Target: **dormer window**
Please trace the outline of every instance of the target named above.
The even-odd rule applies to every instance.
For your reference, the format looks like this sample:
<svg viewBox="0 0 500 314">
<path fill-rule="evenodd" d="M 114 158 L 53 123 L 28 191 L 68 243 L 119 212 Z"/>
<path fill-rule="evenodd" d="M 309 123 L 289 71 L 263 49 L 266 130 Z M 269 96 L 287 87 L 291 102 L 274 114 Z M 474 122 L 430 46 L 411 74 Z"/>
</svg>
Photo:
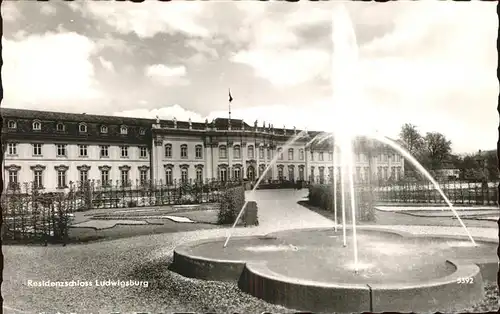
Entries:
<svg viewBox="0 0 500 314">
<path fill-rule="evenodd" d="M 142 128 L 139 130 L 139 134 L 141 135 L 145 135 L 146 132 L 144 128 Z"/>
<path fill-rule="evenodd" d="M 17 124 L 16 122 L 11 120 L 11 121 L 8 122 L 8 128 L 11 129 L 15 129 L 17 128 Z"/>
<path fill-rule="evenodd" d="M 108 127 L 106 126 L 101 126 L 100 131 L 100 132 L 104 134 L 107 133 L 108 133 Z"/>
<path fill-rule="evenodd" d="M 36 120 L 36 121 L 33 122 L 32 126 L 33 130 L 38 131 L 42 130 L 41 129 L 41 122 Z"/>
<path fill-rule="evenodd" d="M 120 134 L 125 135 L 128 133 L 128 130 L 126 126 L 121 126 L 120 130 Z"/>
<path fill-rule="evenodd" d="M 87 131 L 87 125 L 84 123 L 80 123 L 79 126 L 79 132 L 84 133 L 88 132 Z"/>
<path fill-rule="evenodd" d="M 57 123 L 56 128 L 57 131 L 64 131 L 65 127 L 63 123 Z"/>
</svg>

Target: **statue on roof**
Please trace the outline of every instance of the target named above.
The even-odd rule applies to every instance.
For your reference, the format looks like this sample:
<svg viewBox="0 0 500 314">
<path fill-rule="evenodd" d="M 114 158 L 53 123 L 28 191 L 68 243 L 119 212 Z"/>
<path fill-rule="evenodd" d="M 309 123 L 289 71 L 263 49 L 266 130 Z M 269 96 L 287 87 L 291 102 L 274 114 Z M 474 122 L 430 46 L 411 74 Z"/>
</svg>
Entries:
<svg viewBox="0 0 500 314">
<path fill-rule="evenodd" d="M 255 120 L 254 125 L 255 128 L 257 128 L 258 120 Z"/>
<path fill-rule="evenodd" d="M 159 124 L 160 122 L 159 116 L 157 114 L 156 119 L 156 124 Z"/>
</svg>

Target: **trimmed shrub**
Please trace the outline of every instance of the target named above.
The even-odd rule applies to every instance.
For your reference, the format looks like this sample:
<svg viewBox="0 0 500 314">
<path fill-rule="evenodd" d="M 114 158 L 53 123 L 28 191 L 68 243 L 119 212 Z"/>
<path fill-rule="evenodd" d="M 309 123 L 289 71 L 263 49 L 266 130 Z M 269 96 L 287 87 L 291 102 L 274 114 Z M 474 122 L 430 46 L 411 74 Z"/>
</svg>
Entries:
<svg viewBox="0 0 500 314">
<path fill-rule="evenodd" d="M 342 212 L 341 211 L 341 191 L 340 186 L 337 186 L 337 198 L 334 197 L 333 188 L 331 184 L 324 185 L 318 184 L 309 186 L 309 204 L 320 208 L 324 210 L 334 211 L 334 199 L 337 203 L 337 219 L 341 219 Z M 361 221 L 374 221 L 375 217 L 374 212 L 374 195 L 372 189 L 369 188 L 365 189 L 357 189 L 356 194 L 356 218 Z M 346 219 L 351 220 L 350 200 L 349 202 L 350 196 L 346 190 Z"/>
<path fill-rule="evenodd" d="M 242 208 L 245 202 L 245 191 L 243 186 L 238 186 L 236 187 L 230 187 L 225 190 L 220 196 L 220 207 L 218 215 L 218 224 L 233 224 L 239 212 Z"/>
</svg>

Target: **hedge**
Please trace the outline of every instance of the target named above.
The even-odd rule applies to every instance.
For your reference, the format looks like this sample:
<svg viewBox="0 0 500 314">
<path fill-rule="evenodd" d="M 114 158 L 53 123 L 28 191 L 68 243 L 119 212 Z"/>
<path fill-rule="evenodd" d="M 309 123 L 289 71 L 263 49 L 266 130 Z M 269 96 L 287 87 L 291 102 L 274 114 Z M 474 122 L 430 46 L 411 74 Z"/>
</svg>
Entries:
<svg viewBox="0 0 500 314">
<path fill-rule="evenodd" d="M 315 184 L 310 186 L 309 187 L 309 196 L 308 194 L 309 204 L 328 211 L 334 211 L 334 196 L 332 184 Z M 362 221 L 375 221 L 374 210 L 374 204 L 375 206 L 373 191 L 367 188 L 368 189 L 359 189 L 355 192 L 356 214 L 356 219 Z M 340 184 L 337 187 L 337 195 L 336 199 L 337 205 L 337 220 L 342 220 L 341 193 Z M 346 203 L 346 219 L 351 221 L 350 195 L 346 189 L 345 201 Z"/>
<path fill-rule="evenodd" d="M 245 202 L 245 191 L 244 186 L 238 186 L 234 187 L 230 187 L 225 190 L 220 197 L 220 207 L 218 215 L 218 224 L 233 224 L 243 206 Z"/>
</svg>

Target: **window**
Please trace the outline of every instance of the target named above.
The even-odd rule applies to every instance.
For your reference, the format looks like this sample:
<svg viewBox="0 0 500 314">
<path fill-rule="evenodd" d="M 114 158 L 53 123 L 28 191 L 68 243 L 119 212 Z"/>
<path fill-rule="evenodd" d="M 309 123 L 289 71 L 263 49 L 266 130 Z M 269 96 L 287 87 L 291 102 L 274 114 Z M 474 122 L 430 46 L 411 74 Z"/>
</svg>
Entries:
<svg viewBox="0 0 500 314">
<path fill-rule="evenodd" d="M 388 160 L 388 155 L 387 154 L 383 154 L 382 157 L 384 162 L 387 162 Z"/>
<path fill-rule="evenodd" d="M 105 186 L 110 185 L 109 174 L 109 170 L 105 169 L 104 169 L 102 170 L 101 171 L 101 181 L 103 186 Z"/>
<path fill-rule="evenodd" d="M 388 167 L 384 167 L 384 179 L 388 179 Z"/>
<path fill-rule="evenodd" d="M 304 179 L 304 169 L 305 168 L 301 167 L 299 169 L 299 180 L 303 181 Z"/>
<path fill-rule="evenodd" d="M 304 149 L 300 149 L 299 152 L 299 158 L 300 160 L 304 160 Z"/>
<path fill-rule="evenodd" d="M 60 188 L 65 188 L 67 187 L 66 182 L 66 170 L 57 170 L 57 187 Z"/>
<path fill-rule="evenodd" d="M 125 126 L 121 126 L 120 130 L 120 134 L 124 135 L 128 134 L 128 128 Z"/>
<path fill-rule="evenodd" d="M 356 160 L 357 162 L 361 161 L 361 157 L 360 153 L 356 153 Z"/>
<path fill-rule="evenodd" d="M 361 169 L 360 167 L 356 167 L 356 178 L 359 183 L 362 179 Z"/>
<path fill-rule="evenodd" d="M 145 129 L 141 128 L 139 131 L 139 135 L 145 135 L 146 132 Z"/>
<path fill-rule="evenodd" d="M 401 156 L 398 154 L 396 154 L 394 155 L 395 159 L 396 162 L 400 162 L 401 160 Z"/>
<path fill-rule="evenodd" d="M 254 159 L 254 147 L 252 146 L 248 146 L 247 149 L 247 154 L 249 159 Z"/>
<path fill-rule="evenodd" d="M 278 158 L 279 160 L 283 160 L 283 155 L 282 148 L 278 148 L 277 153 L 278 151 Z"/>
<path fill-rule="evenodd" d="M 311 151 L 311 161 L 314 161 L 314 153 L 315 152 Z"/>
<path fill-rule="evenodd" d="M 17 125 L 17 124 L 16 122 L 11 120 L 11 121 L 8 122 L 8 128 L 11 129 L 16 129 Z"/>
<path fill-rule="evenodd" d="M 180 157 L 184 159 L 188 158 L 188 148 L 186 144 L 182 144 L 180 148 L 181 148 L 181 152 Z"/>
<path fill-rule="evenodd" d="M 87 157 L 88 155 L 88 146 L 83 144 L 79 145 L 79 156 L 82 157 Z"/>
<path fill-rule="evenodd" d="M 8 146 L 8 154 L 11 155 L 17 155 L 17 144 L 15 143 L 9 143 Z"/>
<path fill-rule="evenodd" d="M 264 157 L 264 147 L 259 147 L 259 157 L 260 159 L 264 159 L 265 155 Z"/>
<path fill-rule="evenodd" d="M 172 185 L 173 181 L 172 174 L 172 170 L 171 168 L 167 168 L 165 173 L 166 183 L 168 185 Z"/>
<path fill-rule="evenodd" d="M 259 176 L 262 176 L 264 174 L 265 168 L 265 164 L 264 166 L 263 164 L 259 166 Z"/>
<path fill-rule="evenodd" d="M 65 130 L 65 127 L 63 123 L 57 123 L 56 128 L 57 131 L 61 132 Z"/>
<path fill-rule="evenodd" d="M 325 168 L 321 167 L 319 169 L 319 183 L 322 184 L 324 183 L 324 169 Z"/>
<path fill-rule="evenodd" d="M 187 183 L 188 181 L 188 169 L 186 168 L 181 168 L 181 182 L 183 183 Z"/>
<path fill-rule="evenodd" d="M 9 188 L 12 189 L 16 189 L 18 186 L 18 171 L 16 170 L 9 170 Z"/>
<path fill-rule="evenodd" d="M 271 160 L 271 150 L 269 147 L 267 150 L 267 159 L 270 160 Z"/>
<path fill-rule="evenodd" d="M 240 159 L 241 157 L 241 149 L 239 145 L 235 146 L 234 145 L 233 151 L 234 155 L 234 159 Z"/>
<path fill-rule="evenodd" d="M 43 187 L 43 171 L 41 170 L 35 170 L 34 173 L 34 177 L 33 188 L 38 189 L 44 188 Z"/>
<path fill-rule="evenodd" d="M 281 182 L 283 179 L 283 169 L 282 167 L 278 167 L 278 178 Z"/>
<path fill-rule="evenodd" d="M 329 174 L 328 173 L 330 182 L 333 182 L 334 175 L 333 171 L 334 173 L 334 168 L 332 167 L 330 167 L 328 168 Z"/>
<path fill-rule="evenodd" d="M 219 170 L 219 180 L 222 182 L 226 182 L 227 180 L 227 169 L 224 167 L 220 167 Z"/>
<path fill-rule="evenodd" d="M 333 152 L 329 152 L 328 155 L 328 157 L 329 161 L 333 161 Z"/>
<path fill-rule="evenodd" d="M 315 171 L 314 167 L 311 167 L 310 180 L 312 182 L 314 182 L 315 173 L 314 169 Z"/>
<path fill-rule="evenodd" d="M 57 144 L 57 156 L 60 157 L 65 157 L 66 155 L 66 145 L 64 144 Z"/>
<path fill-rule="evenodd" d="M 203 169 L 201 168 L 197 168 L 196 171 L 196 180 L 198 183 L 202 183 L 203 181 Z"/>
<path fill-rule="evenodd" d="M 294 169 L 293 167 L 289 167 L 288 170 L 288 178 L 290 181 L 294 181 L 295 180 Z"/>
<path fill-rule="evenodd" d="M 80 123 L 79 126 L 79 132 L 84 133 L 88 132 L 87 131 L 87 125 L 84 123 Z"/>
<path fill-rule="evenodd" d="M 294 158 L 294 149 L 292 148 L 291 147 L 288 151 L 288 160 L 293 160 Z"/>
<path fill-rule="evenodd" d="M 88 170 L 80 170 L 79 173 L 79 178 L 81 183 L 84 183 L 88 181 Z"/>
<path fill-rule="evenodd" d="M 166 144 L 165 147 L 165 157 L 168 158 L 172 158 L 172 145 L 170 144 Z"/>
<path fill-rule="evenodd" d="M 219 158 L 224 159 L 228 158 L 227 157 L 227 151 L 226 146 L 220 146 L 219 149 Z"/>
<path fill-rule="evenodd" d="M 144 169 L 141 169 L 140 172 L 140 185 L 143 186 L 147 183 L 148 179 L 148 171 Z"/>
<path fill-rule="evenodd" d="M 241 169 L 239 167 L 235 167 L 234 170 L 234 179 L 236 180 L 240 180 L 241 178 Z"/>
<path fill-rule="evenodd" d="M 200 145 L 196 145 L 195 150 L 195 158 L 200 159 L 203 157 L 202 150 L 202 146 Z"/>
<path fill-rule="evenodd" d="M 101 126 L 100 131 L 103 135 L 104 134 L 108 133 L 108 127 L 106 126 Z"/>
<path fill-rule="evenodd" d="M 33 155 L 36 156 L 41 156 L 42 154 L 42 144 L 36 143 L 31 145 L 33 145 Z"/>
<path fill-rule="evenodd" d="M 42 130 L 41 129 L 41 122 L 39 121 L 34 121 L 32 125 L 33 130 L 38 131 Z"/>
<path fill-rule="evenodd" d="M 382 167 L 377 167 L 377 176 L 379 180 L 382 179 Z"/>
<path fill-rule="evenodd" d="M 105 158 L 109 157 L 109 146 L 105 145 L 101 145 L 100 148 L 100 156 L 101 158 Z"/>
<path fill-rule="evenodd" d="M 365 167 L 364 170 L 364 180 L 367 181 L 370 179 L 370 169 L 369 167 Z"/>
<path fill-rule="evenodd" d="M 396 169 L 395 167 L 391 167 L 391 177 L 392 179 L 396 179 Z"/>
<path fill-rule="evenodd" d="M 121 185 L 124 186 L 124 187 L 129 185 L 129 170 L 126 169 L 122 169 L 121 172 L 121 177 L 120 175 L 121 181 Z"/>
<path fill-rule="evenodd" d="M 140 158 L 147 158 L 148 153 L 147 151 L 147 147 L 140 147 Z"/>
<path fill-rule="evenodd" d="M 319 154 L 319 161 L 324 161 L 324 154 L 325 153 L 321 152 Z"/>
<path fill-rule="evenodd" d="M 126 158 L 130 157 L 128 155 L 128 146 L 122 146 L 120 147 L 121 153 L 121 158 Z"/>
</svg>

